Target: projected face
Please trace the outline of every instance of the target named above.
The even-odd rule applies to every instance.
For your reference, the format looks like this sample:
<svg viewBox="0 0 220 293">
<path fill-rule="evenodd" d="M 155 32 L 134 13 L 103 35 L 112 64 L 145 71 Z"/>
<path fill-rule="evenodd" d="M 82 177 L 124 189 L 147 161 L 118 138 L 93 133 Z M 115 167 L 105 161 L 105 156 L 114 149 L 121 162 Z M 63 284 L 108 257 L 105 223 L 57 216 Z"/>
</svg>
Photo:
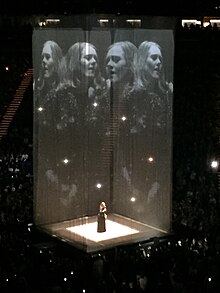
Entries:
<svg viewBox="0 0 220 293">
<path fill-rule="evenodd" d="M 152 45 L 149 50 L 144 69 L 152 78 L 158 79 L 160 76 L 162 65 L 162 55 L 161 51 L 157 46 L 153 45 Z"/>
<path fill-rule="evenodd" d="M 80 63 L 81 61 L 81 70 L 82 74 L 88 77 L 94 77 L 98 66 L 97 59 L 98 59 L 96 50 L 95 50 L 92 46 L 88 45 L 82 50 L 81 58 Z"/>
<path fill-rule="evenodd" d="M 116 83 L 122 80 L 125 76 L 127 72 L 127 64 L 125 59 L 123 50 L 122 49 L 119 45 L 116 45 L 109 49 L 108 53 L 107 51 L 106 62 L 106 71 L 108 76 L 113 83 Z"/>
<path fill-rule="evenodd" d="M 44 78 L 50 78 L 52 75 L 54 71 L 54 61 L 52 57 L 52 52 L 51 47 L 48 43 L 47 45 L 45 45 L 42 51 L 41 57 L 42 59 L 42 66 L 44 73 Z"/>
</svg>

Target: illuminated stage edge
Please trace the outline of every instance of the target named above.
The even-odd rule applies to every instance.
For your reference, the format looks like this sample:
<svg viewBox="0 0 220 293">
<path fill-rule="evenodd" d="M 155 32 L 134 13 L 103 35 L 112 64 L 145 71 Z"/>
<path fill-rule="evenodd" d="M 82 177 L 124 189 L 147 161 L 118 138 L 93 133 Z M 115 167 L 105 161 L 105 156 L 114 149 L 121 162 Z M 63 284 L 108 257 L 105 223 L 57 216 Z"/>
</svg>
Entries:
<svg viewBox="0 0 220 293">
<path fill-rule="evenodd" d="M 43 229 L 47 233 L 62 240 L 87 252 L 93 252 L 101 250 L 105 250 L 116 246 L 134 243 L 151 239 L 150 238 L 167 236 L 168 232 L 158 228 L 132 219 L 118 214 L 108 214 L 108 218 L 106 220 L 106 232 L 100 233 L 97 232 L 97 216 L 92 216 L 90 217 L 86 216 L 84 217 L 52 224 L 42 225 L 39 228 Z"/>
</svg>

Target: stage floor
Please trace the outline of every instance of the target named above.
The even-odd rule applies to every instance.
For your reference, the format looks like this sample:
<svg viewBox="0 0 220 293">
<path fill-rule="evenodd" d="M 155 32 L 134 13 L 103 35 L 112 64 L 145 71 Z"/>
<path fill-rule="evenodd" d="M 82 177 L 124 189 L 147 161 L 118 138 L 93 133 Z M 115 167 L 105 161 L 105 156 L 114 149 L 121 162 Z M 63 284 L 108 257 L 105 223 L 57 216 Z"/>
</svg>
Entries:
<svg viewBox="0 0 220 293">
<path fill-rule="evenodd" d="M 135 220 L 116 214 L 108 214 L 108 218 L 106 220 L 106 232 L 100 233 L 97 232 L 97 216 L 87 217 L 80 218 L 62 222 L 44 225 L 41 225 L 40 228 L 51 235 L 60 239 L 87 252 L 94 252 L 111 248 L 116 246 L 134 243 L 142 241 L 148 240 L 155 237 L 162 237 L 168 235 L 168 232 Z"/>
</svg>

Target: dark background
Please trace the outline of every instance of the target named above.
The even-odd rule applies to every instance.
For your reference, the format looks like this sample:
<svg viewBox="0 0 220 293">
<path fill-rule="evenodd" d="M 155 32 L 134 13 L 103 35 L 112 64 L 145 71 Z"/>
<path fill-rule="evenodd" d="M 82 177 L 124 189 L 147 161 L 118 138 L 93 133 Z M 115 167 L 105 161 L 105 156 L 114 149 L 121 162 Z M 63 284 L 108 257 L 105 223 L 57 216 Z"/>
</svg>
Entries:
<svg viewBox="0 0 220 293">
<path fill-rule="evenodd" d="M 165 239 L 153 239 L 149 242 L 114 249 L 98 255 L 86 255 L 62 242 L 44 235 L 33 226 L 33 179 L 25 167 L 16 180 L 7 169 L 10 154 L 24 153 L 28 152 L 31 159 L 32 147 L 33 92 L 30 86 L 17 113 L 6 138 L 0 142 L 1 159 L 0 194 L 0 226 L 1 230 L 0 249 L 1 292 L 82 292 L 86 288 L 89 293 L 113 292 L 113 287 L 116 293 L 141 291 L 130 290 L 126 287 L 131 280 L 135 285 L 137 274 L 144 274 L 148 280 L 147 290 L 151 293 L 158 292 L 178 292 L 178 288 L 183 288 L 182 292 L 209 292 L 216 293 L 220 291 L 220 234 L 219 178 L 217 170 L 211 170 L 210 160 L 219 156 L 219 128 L 220 74 L 220 32 L 209 28 L 205 29 L 193 26 L 189 29 L 183 29 L 180 25 L 181 19 L 189 16 L 201 19 L 205 16 L 214 16 L 219 14 L 218 1 L 177 1 L 173 4 L 166 1 L 160 5 L 154 2 L 144 1 L 133 1 L 125 6 L 125 1 L 115 1 L 107 3 L 102 1 L 72 1 L 68 2 L 48 1 L 12 1 L 0 1 L 1 53 L 0 57 L 1 65 L 0 109 L 2 114 L 20 83 L 25 67 L 32 67 L 32 49 L 31 44 L 32 26 L 11 25 L 10 15 L 16 15 L 19 23 L 21 16 L 39 13 L 45 15 L 57 11 L 65 14 L 91 12 L 125 13 L 157 16 L 162 15 L 171 15 L 178 18 L 178 28 L 175 33 L 174 85 L 173 166 L 173 185 L 172 222 L 173 234 Z M 6 73 L 4 69 L 9 63 L 11 71 Z M 64 277 L 68 277 L 68 282 L 64 282 Z M 17 188 L 22 183 L 22 189 Z M 212 276 L 212 282 L 207 280 Z M 7 155 L 7 160 L 2 159 Z"/>
</svg>

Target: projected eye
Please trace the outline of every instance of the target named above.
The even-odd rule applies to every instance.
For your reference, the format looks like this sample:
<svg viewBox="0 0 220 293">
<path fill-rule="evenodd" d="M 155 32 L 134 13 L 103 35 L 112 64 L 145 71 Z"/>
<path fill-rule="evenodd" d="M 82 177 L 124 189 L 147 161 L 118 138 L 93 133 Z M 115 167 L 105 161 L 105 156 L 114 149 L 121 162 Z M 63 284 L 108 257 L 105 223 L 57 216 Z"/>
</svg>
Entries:
<svg viewBox="0 0 220 293">
<path fill-rule="evenodd" d="M 93 60 L 97 61 L 97 56 L 92 54 L 88 54 L 90 55 L 85 55 L 85 57 L 84 58 L 89 61 L 92 59 L 95 59 Z"/>
<path fill-rule="evenodd" d="M 121 57 L 117 56 L 110 56 L 112 57 L 108 57 L 106 60 L 106 64 L 107 64 L 111 61 L 115 62 L 113 63 L 118 63 L 121 59 Z"/>
<path fill-rule="evenodd" d="M 112 56 L 112 61 L 116 63 L 118 63 L 121 59 L 121 57 L 117 56 Z"/>
<path fill-rule="evenodd" d="M 162 57 L 158 55 L 154 54 L 155 55 L 151 55 L 151 59 L 154 61 L 158 59 L 159 59 L 161 63 L 162 61 Z"/>
<path fill-rule="evenodd" d="M 43 61 L 45 57 L 46 60 L 48 60 L 52 57 L 51 56 L 50 54 L 46 54 L 42 55 L 42 59 Z"/>
</svg>

